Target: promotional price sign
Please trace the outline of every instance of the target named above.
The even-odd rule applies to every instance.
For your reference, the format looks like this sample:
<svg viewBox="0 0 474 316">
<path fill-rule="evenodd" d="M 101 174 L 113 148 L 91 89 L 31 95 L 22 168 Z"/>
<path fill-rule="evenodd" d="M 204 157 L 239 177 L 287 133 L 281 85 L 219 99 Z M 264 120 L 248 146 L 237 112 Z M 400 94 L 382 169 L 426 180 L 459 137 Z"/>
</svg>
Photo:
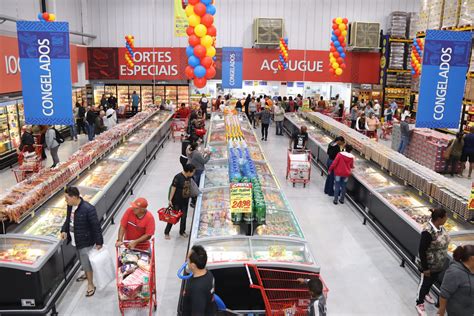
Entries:
<svg viewBox="0 0 474 316">
<path fill-rule="evenodd" d="M 231 213 L 252 213 L 252 183 L 230 183 L 230 209 Z"/>
</svg>

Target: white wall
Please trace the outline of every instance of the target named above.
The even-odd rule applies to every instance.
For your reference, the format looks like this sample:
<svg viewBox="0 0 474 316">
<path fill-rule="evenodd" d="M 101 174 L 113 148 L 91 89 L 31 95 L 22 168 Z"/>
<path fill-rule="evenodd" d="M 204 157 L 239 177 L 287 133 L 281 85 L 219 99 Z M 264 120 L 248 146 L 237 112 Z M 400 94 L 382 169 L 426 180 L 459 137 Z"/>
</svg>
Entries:
<svg viewBox="0 0 474 316">
<path fill-rule="evenodd" d="M 337 16 L 346 17 L 351 21 L 379 22 L 384 29 L 388 14 L 396 10 L 409 12 L 418 11 L 419 1 L 415 0 L 216 0 L 217 11 L 215 21 L 218 34 L 217 39 L 217 47 L 228 46 L 252 47 L 252 25 L 255 17 L 269 17 L 284 18 L 286 31 L 290 49 L 328 50 L 332 18 Z M 187 45 L 187 39 L 174 37 L 173 31 L 174 0 L 48 0 L 48 5 L 55 7 L 58 20 L 70 22 L 70 30 L 94 34 L 99 37 L 90 44 L 94 46 L 112 47 L 124 45 L 124 34 L 134 34 L 136 46 L 154 47 L 182 47 Z M 23 19 L 35 19 L 40 10 L 39 0 L 0 0 L 0 13 Z M 14 23 L 6 22 L 0 25 L 0 32 L 16 32 Z M 73 36 L 71 40 L 77 43 L 81 39 Z"/>
</svg>

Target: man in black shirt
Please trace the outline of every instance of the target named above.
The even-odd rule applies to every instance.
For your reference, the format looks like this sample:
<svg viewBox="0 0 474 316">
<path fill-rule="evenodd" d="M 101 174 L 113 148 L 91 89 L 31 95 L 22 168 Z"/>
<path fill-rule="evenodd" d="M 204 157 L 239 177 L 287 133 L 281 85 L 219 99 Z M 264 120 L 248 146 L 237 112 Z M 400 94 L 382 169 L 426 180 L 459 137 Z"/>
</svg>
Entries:
<svg viewBox="0 0 474 316">
<path fill-rule="evenodd" d="M 108 103 L 109 107 L 113 107 L 111 108 L 116 109 L 117 103 L 117 98 L 112 94 L 110 94 L 110 97 L 108 99 Z"/>
<path fill-rule="evenodd" d="M 193 277 L 186 281 L 185 288 L 183 294 L 183 316 L 214 316 L 217 312 L 217 307 L 214 298 L 214 278 L 211 272 L 207 271 L 206 267 L 207 261 L 207 254 L 204 248 L 198 245 L 194 245 L 188 255 L 188 268 L 192 271 Z"/>
<path fill-rule="evenodd" d="M 179 210 L 184 213 L 180 219 L 180 229 L 179 234 L 183 237 L 187 238 L 188 236 L 185 231 L 186 227 L 186 222 L 188 207 L 191 191 L 191 180 L 194 174 L 195 170 L 195 166 L 190 164 L 186 164 L 183 169 L 183 171 L 175 176 L 172 183 L 170 190 L 169 197 L 169 205 L 175 210 Z M 170 238 L 169 233 L 173 225 L 168 223 L 165 230 L 165 239 L 169 240 Z"/>
<path fill-rule="evenodd" d="M 91 141 L 94 139 L 95 135 L 95 126 L 97 115 L 94 111 L 91 106 L 88 106 L 87 108 L 87 112 L 85 113 L 86 125 L 88 132 L 88 140 Z"/>
<path fill-rule="evenodd" d="M 307 143 L 308 139 L 307 127 L 303 125 L 301 127 L 299 132 L 294 132 L 290 140 L 290 146 L 289 144 L 290 150 L 292 147 L 292 143 L 293 145 L 293 149 L 301 150 L 305 150 L 306 148 Z"/>
<path fill-rule="evenodd" d="M 328 158 L 326 166 L 327 166 L 328 170 L 329 168 L 339 152 L 342 151 L 343 148 L 345 144 L 345 140 L 342 136 L 341 136 L 336 137 L 328 146 L 328 151 L 327 149 Z M 334 172 L 330 172 L 332 173 L 329 173 L 326 179 L 324 191 L 325 193 L 326 194 L 330 196 L 334 196 Z"/>
</svg>

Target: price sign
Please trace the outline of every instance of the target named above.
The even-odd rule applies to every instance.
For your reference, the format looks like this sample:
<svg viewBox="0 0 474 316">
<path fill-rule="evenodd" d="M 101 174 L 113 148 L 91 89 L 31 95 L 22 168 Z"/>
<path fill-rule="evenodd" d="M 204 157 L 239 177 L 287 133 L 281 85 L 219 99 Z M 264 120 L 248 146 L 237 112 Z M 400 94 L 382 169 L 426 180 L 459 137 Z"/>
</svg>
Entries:
<svg viewBox="0 0 474 316">
<path fill-rule="evenodd" d="M 230 183 L 230 209 L 231 213 L 252 213 L 252 183 Z"/>
<path fill-rule="evenodd" d="M 471 211 L 469 212 L 474 212 L 474 183 L 473 181 L 471 188 L 471 194 L 469 199 L 468 208 Z"/>
</svg>

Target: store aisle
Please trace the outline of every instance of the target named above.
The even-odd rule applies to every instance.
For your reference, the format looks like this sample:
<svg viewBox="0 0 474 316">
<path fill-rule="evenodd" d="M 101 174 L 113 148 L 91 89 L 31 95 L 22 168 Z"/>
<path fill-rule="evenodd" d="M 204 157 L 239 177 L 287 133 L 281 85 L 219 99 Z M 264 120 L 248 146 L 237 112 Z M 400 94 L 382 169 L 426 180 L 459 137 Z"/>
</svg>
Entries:
<svg viewBox="0 0 474 316">
<path fill-rule="evenodd" d="M 321 177 L 321 171 L 313 166 L 311 184 L 304 189 L 301 184 L 293 188 L 291 183 L 286 181 L 285 177 L 286 173 L 288 138 L 275 135 L 273 123 L 269 132 L 269 141 L 262 144 L 266 157 L 272 166 L 291 205 L 315 257 L 321 266 L 322 276 L 330 290 L 328 297 L 328 315 L 416 315 L 415 306 L 415 297 L 418 285 L 414 277 L 407 271 L 399 266 L 399 261 L 388 247 L 369 226 L 362 225 L 362 216 L 348 204 L 335 206 L 330 198 L 323 193 L 325 177 Z M 427 305 L 428 314 L 434 314 L 435 309 Z"/>
<path fill-rule="evenodd" d="M 181 283 L 176 276 L 176 272 L 185 259 L 188 240 L 179 236 L 177 227 L 173 227 L 171 234 L 171 240 L 165 240 L 162 235 L 166 224 L 158 221 L 157 210 L 167 204 L 168 189 L 174 175 L 182 170 L 179 160 L 180 148 L 180 142 L 165 141 L 164 149 L 160 149 L 155 160 L 151 162 L 147 169 L 147 173 L 140 181 L 135 189 L 134 193 L 122 207 L 120 212 L 116 217 L 116 224 L 120 221 L 121 216 L 132 201 L 138 197 L 145 197 L 149 203 L 149 209 L 155 217 L 156 224 L 155 247 L 157 281 L 158 307 L 156 314 L 161 316 L 176 315 L 178 301 Z M 89 315 L 119 315 L 117 292 L 115 282 L 111 283 L 103 290 L 99 291 L 91 298 L 85 298 L 86 284 L 73 282 L 58 304 L 60 315 L 76 316 Z M 109 227 L 104 236 L 105 244 L 115 258 L 115 242 L 117 238 L 118 224 Z M 188 216 L 188 227 L 191 227 L 192 211 Z M 126 313 L 126 315 L 146 315 L 143 313 Z"/>
</svg>

